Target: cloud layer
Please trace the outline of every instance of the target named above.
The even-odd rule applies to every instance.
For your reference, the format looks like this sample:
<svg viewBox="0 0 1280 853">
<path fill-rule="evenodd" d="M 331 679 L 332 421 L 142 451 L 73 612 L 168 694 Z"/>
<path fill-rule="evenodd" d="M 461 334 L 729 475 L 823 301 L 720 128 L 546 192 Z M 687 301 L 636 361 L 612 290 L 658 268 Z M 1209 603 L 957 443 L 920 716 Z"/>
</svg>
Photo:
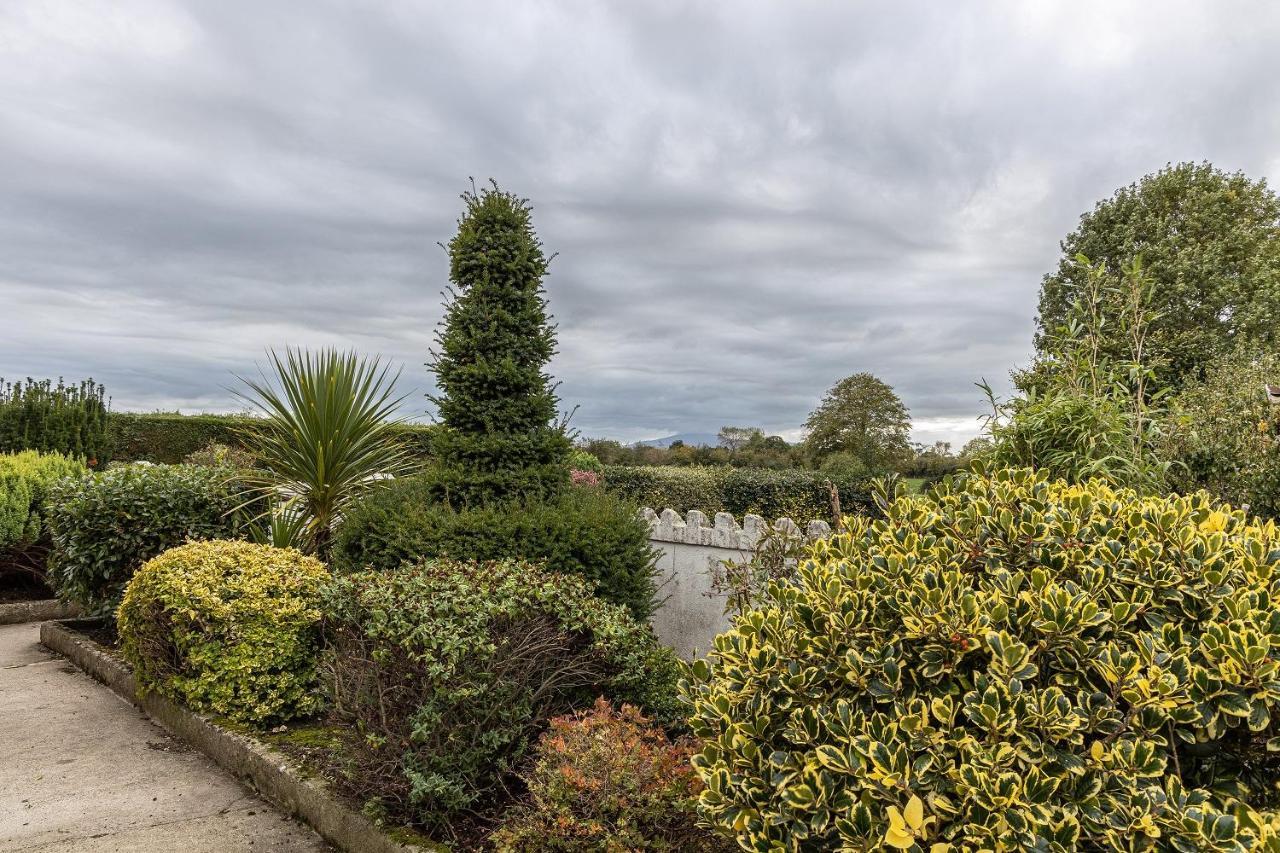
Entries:
<svg viewBox="0 0 1280 853">
<path fill-rule="evenodd" d="M 406 388 L 431 389 L 425 362 L 448 273 L 443 252 L 471 175 L 531 198 L 541 238 L 557 256 L 547 285 L 562 344 L 552 369 L 583 433 L 634 439 L 748 423 L 793 436 L 824 390 L 846 374 L 868 369 L 895 386 L 914 414 L 919 440 L 968 438 L 983 407 L 974 380 L 998 380 L 1029 356 L 1038 280 L 1056 261 L 1059 240 L 1097 199 L 1169 161 L 1204 159 L 1263 178 L 1280 174 L 1280 6 L 1251 3 L 896 4 L 649 2 L 200 3 L 195 0 L 10 0 L 0 10 L 0 376 L 92 376 L 106 383 L 118 409 L 231 410 L 230 386 L 274 345 L 350 345 L 404 363 Z"/>
</svg>

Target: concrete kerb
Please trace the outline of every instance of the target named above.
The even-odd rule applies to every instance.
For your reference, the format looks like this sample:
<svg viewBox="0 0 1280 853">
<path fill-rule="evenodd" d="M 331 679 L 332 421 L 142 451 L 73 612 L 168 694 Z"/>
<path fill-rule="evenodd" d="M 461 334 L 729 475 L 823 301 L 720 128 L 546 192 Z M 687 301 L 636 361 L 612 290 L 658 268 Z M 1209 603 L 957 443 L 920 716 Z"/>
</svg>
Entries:
<svg viewBox="0 0 1280 853">
<path fill-rule="evenodd" d="M 139 694 L 137 683 L 129 666 L 111 654 L 106 648 L 77 633 L 73 628 L 97 623 L 66 621 L 47 621 L 40 626 L 40 643 L 67 658 L 83 671 L 141 709 L 173 735 L 195 747 L 227 771 L 247 782 L 271 803 L 287 813 L 301 818 L 328 842 L 349 853 L 431 853 L 438 849 L 394 841 L 364 816 L 338 801 L 319 783 L 301 776 L 286 756 L 250 738 L 227 730 L 155 693 Z"/>
<path fill-rule="evenodd" d="M 78 609 L 73 605 L 54 599 L 0 603 L 0 625 L 7 625 L 58 619 L 68 619 L 78 615 Z"/>
</svg>

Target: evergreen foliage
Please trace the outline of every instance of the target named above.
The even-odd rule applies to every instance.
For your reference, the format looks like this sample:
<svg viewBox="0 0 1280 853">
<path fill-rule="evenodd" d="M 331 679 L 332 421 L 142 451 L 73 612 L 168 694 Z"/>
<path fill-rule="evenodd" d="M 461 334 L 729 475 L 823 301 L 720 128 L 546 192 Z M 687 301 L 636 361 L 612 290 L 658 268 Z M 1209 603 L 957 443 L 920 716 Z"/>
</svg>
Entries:
<svg viewBox="0 0 1280 853">
<path fill-rule="evenodd" d="M 229 477 L 226 468 L 137 464 L 117 467 L 81 477 L 64 478 L 50 486 L 45 502 L 45 522 L 53 543 L 49 571 L 50 581 L 60 598 L 76 603 L 89 615 L 114 611 L 129 579 L 143 563 L 165 551 L 191 540 L 234 538 L 243 531 L 243 520 L 236 511 L 242 503 L 243 485 Z"/>
<path fill-rule="evenodd" d="M 320 612 L 320 589 L 329 576 L 323 564 L 296 551 L 238 541 L 216 540 L 190 543 L 165 551 L 144 564 L 129 581 L 117 617 L 122 656 L 133 665 L 140 687 L 179 701 L 198 712 L 222 715 L 239 724 L 266 725 L 318 710 L 321 698 L 315 691 Z"/>
<path fill-rule="evenodd" d="M 74 384 L 67 384 L 60 378 L 55 385 L 51 380 L 6 382 L 0 377 L 0 452 L 19 452 L 25 450 L 60 453 L 86 460 L 92 466 L 105 464 L 111 454 L 107 431 L 108 406 L 104 396 L 104 387 L 90 379 Z"/>
<path fill-rule="evenodd" d="M 680 663 L 646 626 L 632 619 L 623 608 L 597 599 L 582 579 L 550 573 L 521 561 L 482 562 L 425 561 L 393 572 L 365 572 L 341 577 L 325 587 L 322 603 L 326 649 L 323 671 L 335 721 L 356 734 L 348 768 L 337 783 L 388 820 L 446 832 L 449 824 L 503 799 L 512 774 L 549 718 L 586 708 L 599 696 L 635 703 L 664 722 L 673 720 L 679 708 L 674 691 Z"/>
<path fill-rule="evenodd" d="M 0 454 L 0 589 L 22 581 L 43 583 L 50 539 L 44 518 L 46 497 L 50 488 L 62 478 L 83 475 L 86 471 L 80 462 L 55 453 L 44 454 L 34 451 L 25 451 L 15 454 Z"/>
<path fill-rule="evenodd" d="M 447 497 L 467 503 L 516 496 L 549 495 L 567 485 L 570 440 L 556 421 L 558 402 L 546 365 L 555 352 L 555 332 L 548 316 L 542 281 L 549 263 L 534 232 L 528 202 L 494 186 L 462 195 L 467 208 L 449 245 L 451 286 L 445 314 L 445 327 L 437 336 L 438 348 L 430 365 L 437 377 L 439 395 L 431 398 L 438 406 L 442 425 L 433 442 L 440 465 L 440 483 Z"/>
<path fill-rule="evenodd" d="M 1280 530 L 1204 495 L 1145 497 L 1095 481 L 1075 486 L 1024 470 L 956 477 L 925 496 L 895 495 L 883 520 L 850 519 L 847 532 L 812 544 L 793 577 L 772 583 L 754 609 L 743 613 L 690 672 L 691 728 L 704 744 L 693 762 L 705 784 L 700 806 L 706 819 L 737 836 L 741 849 L 764 851 L 980 851 L 1154 850 L 1207 851 L 1275 850 L 1277 846 L 1276 780 L 1280 774 L 1280 664 L 1272 655 L 1280 639 Z"/>
<path fill-rule="evenodd" d="M 513 557 L 537 562 L 554 572 L 582 577 L 594 593 L 605 600 L 626 606 L 636 619 L 647 619 L 654 609 L 657 586 L 655 554 L 648 542 L 648 526 L 638 517 L 636 505 L 595 489 L 571 488 L 551 498 L 528 498 L 458 508 L 436 500 L 437 485 L 430 473 L 398 479 L 353 507 L 338 530 L 330 562 L 337 573 L 370 568 L 391 571 L 422 558 L 447 557 L 486 560 Z"/>
</svg>

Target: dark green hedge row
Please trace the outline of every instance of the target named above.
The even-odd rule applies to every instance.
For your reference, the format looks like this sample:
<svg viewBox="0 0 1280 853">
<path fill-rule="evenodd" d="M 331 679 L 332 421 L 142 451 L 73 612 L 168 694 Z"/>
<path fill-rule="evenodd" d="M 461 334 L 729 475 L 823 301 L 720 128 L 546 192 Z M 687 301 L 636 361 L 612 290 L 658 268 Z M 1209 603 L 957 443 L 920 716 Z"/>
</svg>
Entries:
<svg viewBox="0 0 1280 853">
<path fill-rule="evenodd" d="M 433 471 L 399 479 L 352 507 L 337 532 L 330 565 L 339 573 L 369 568 L 392 571 L 406 562 L 438 557 L 490 560 L 517 558 L 541 562 L 556 573 L 581 575 L 601 598 L 626 606 L 637 619 L 645 619 L 653 612 L 656 587 L 655 555 L 649 547 L 647 526 L 638 519 L 636 506 L 595 489 L 569 488 L 562 495 L 455 509 L 441 502 Z"/>
<path fill-rule="evenodd" d="M 188 455 L 213 443 L 246 448 L 245 432 L 253 427 L 255 419 L 242 415 L 185 415 L 169 413 L 110 413 L 108 426 L 112 450 L 111 459 L 119 461 L 134 461 L 143 460 L 160 463 L 176 464 L 184 461 Z M 428 438 L 433 428 L 429 425 L 407 424 L 399 428 L 425 458 L 428 454 Z"/>
<path fill-rule="evenodd" d="M 770 519 L 786 516 L 800 523 L 815 519 L 829 520 L 832 514 L 828 476 L 820 472 L 802 469 L 775 469 L 711 467 L 639 466 L 605 466 L 603 480 L 606 488 L 632 502 L 659 510 L 670 508 L 682 513 L 696 509 L 708 514 L 728 512 L 738 517 L 750 513 Z M 834 480 L 839 493 L 842 512 L 846 514 L 871 514 L 873 506 L 865 481 L 838 479 Z"/>
</svg>

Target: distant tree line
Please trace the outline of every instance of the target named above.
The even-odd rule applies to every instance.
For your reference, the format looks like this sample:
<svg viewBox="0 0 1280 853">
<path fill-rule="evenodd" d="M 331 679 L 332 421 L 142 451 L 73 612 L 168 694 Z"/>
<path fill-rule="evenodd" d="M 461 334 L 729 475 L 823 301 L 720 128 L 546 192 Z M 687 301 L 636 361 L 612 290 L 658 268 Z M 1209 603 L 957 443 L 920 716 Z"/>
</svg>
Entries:
<svg viewBox="0 0 1280 853">
<path fill-rule="evenodd" d="M 676 440 L 668 448 L 642 444 L 626 445 L 613 439 L 593 438 L 581 442 L 581 447 L 607 465 L 658 466 L 723 466 L 780 470 L 791 468 L 818 470 L 843 480 L 878 476 L 893 472 L 912 477 L 935 479 L 966 465 L 966 453 L 953 453 L 950 442 L 937 442 L 929 446 L 910 442 L 910 413 L 891 386 L 869 373 L 861 372 L 841 380 L 825 396 L 805 422 L 805 439 L 793 443 L 755 426 L 723 426 L 718 432 L 716 445 L 692 445 Z"/>
</svg>

